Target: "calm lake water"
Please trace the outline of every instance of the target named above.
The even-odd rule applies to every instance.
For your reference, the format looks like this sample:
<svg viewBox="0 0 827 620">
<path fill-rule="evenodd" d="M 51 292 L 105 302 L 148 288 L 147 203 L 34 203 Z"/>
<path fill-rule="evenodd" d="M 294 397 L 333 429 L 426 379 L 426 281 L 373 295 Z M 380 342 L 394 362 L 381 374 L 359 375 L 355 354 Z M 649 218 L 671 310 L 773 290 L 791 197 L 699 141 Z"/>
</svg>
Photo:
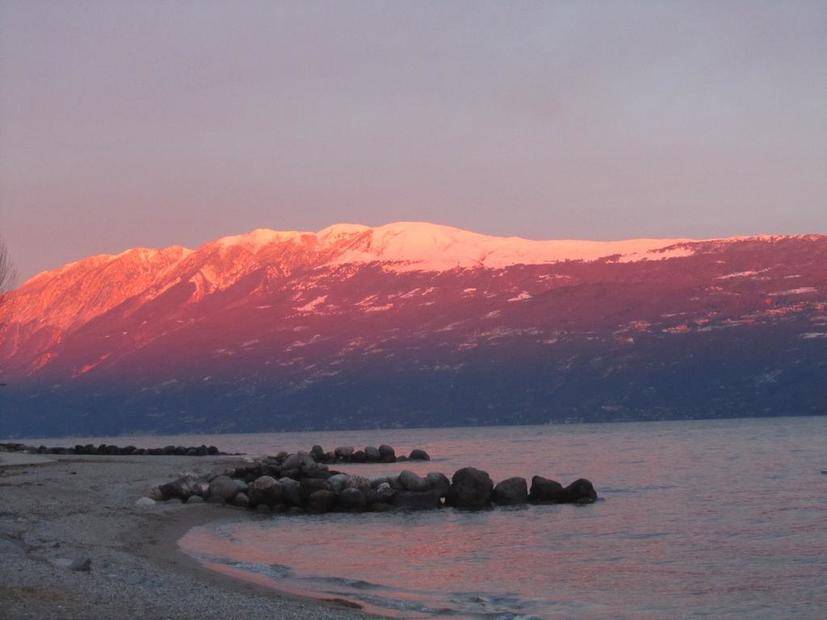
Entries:
<svg viewBox="0 0 827 620">
<path fill-rule="evenodd" d="M 443 615 L 504 617 L 781 617 L 827 617 L 827 474 L 827 417 L 585 425 L 271 434 L 165 438 L 129 438 L 136 445 L 213 443 L 223 449 L 258 455 L 321 446 L 392 444 L 399 454 L 417 446 L 426 449 L 434 458 L 430 463 L 340 466 L 343 471 L 369 476 L 409 469 L 422 473 L 439 470 L 450 476 L 459 467 L 474 465 L 489 472 L 494 480 L 539 474 L 567 483 L 579 477 L 591 478 L 603 500 L 589 506 L 534 506 L 469 513 L 447 509 L 433 512 L 289 517 L 234 513 L 230 521 L 192 530 L 179 542 L 184 550 L 217 570 L 283 589 L 356 601 L 380 612 L 407 617 Z"/>
</svg>

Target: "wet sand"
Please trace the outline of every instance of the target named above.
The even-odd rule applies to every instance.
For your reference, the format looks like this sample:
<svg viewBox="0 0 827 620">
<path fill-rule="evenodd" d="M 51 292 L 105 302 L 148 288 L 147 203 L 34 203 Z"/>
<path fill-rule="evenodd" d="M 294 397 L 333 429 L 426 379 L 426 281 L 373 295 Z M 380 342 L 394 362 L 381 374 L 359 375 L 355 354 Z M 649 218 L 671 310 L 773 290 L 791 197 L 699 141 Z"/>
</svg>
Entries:
<svg viewBox="0 0 827 620">
<path fill-rule="evenodd" d="M 177 540 L 193 526 L 239 516 L 236 509 L 208 504 L 191 505 L 169 502 L 142 509 L 134 505 L 150 486 L 173 479 L 185 472 L 204 472 L 229 465 L 234 457 L 126 456 L 50 456 L 47 460 L 3 453 L 0 472 L 0 618 L 224 618 L 363 618 L 368 616 L 344 602 L 303 598 L 237 580 L 207 569 L 177 549 Z M 91 560 L 87 570 L 78 570 L 85 560 Z"/>
</svg>

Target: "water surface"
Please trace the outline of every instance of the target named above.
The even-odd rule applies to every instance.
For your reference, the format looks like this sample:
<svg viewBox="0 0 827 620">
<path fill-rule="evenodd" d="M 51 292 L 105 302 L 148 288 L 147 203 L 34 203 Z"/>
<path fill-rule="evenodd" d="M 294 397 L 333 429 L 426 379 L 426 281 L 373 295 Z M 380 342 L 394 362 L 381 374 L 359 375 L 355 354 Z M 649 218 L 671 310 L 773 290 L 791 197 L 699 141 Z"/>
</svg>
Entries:
<svg viewBox="0 0 827 620">
<path fill-rule="evenodd" d="M 534 506 L 469 513 L 451 510 L 401 514 L 336 514 L 290 517 L 234 513 L 230 522 L 194 529 L 181 540 L 182 548 L 215 569 L 278 587 L 329 597 L 345 597 L 385 613 L 405 616 L 584 617 L 825 617 L 827 613 L 827 474 L 827 417 L 554 426 L 299 433 L 169 438 L 129 438 L 136 445 L 213 443 L 225 450 L 262 454 L 308 448 L 315 442 L 326 447 L 388 443 L 403 450 L 422 446 L 435 458 L 429 463 L 341 466 L 346 471 L 370 476 L 409 468 L 418 472 L 441 471 L 449 475 L 467 464 L 487 470 L 496 481 L 511 476 L 541 474 L 567 483 L 581 476 L 593 480 L 603 501 L 587 506 Z"/>
</svg>

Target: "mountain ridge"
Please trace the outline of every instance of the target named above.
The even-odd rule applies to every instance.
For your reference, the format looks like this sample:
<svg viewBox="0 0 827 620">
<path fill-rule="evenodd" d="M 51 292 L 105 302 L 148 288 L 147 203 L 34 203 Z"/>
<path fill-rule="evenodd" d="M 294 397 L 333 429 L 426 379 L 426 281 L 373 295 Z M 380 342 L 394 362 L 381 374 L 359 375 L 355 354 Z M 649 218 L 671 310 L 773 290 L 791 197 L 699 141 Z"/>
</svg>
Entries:
<svg viewBox="0 0 827 620">
<path fill-rule="evenodd" d="M 185 430 L 208 424 L 211 429 L 341 427 L 389 424 L 517 423 L 565 419 L 601 420 L 724 415 L 716 381 L 730 389 L 729 413 L 756 409 L 770 415 L 827 411 L 816 381 L 826 377 L 827 237 L 820 235 L 771 235 L 704 240 L 542 241 L 492 237 L 432 224 L 404 222 L 375 227 L 339 223 L 315 233 L 263 229 L 213 240 L 194 250 L 178 246 L 159 249 L 136 248 L 114 255 L 89 257 L 32 278 L 8 296 L 0 312 L 0 370 L 10 384 L 0 416 L 0 434 L 13 434 L 39 418 L 48 429 L 85 419 L 90 431 Z M 667 394 L 673 366 L 687 372 L 700 360 L 711 369 L 690 379 L 699 384 Z M 757 398 L 762 389 L 782 392 L 797 381 L 803 388 L 783 402 Z M 329 399 L 347 404 L 350 414 L 330 413 Z"/>
</svg>

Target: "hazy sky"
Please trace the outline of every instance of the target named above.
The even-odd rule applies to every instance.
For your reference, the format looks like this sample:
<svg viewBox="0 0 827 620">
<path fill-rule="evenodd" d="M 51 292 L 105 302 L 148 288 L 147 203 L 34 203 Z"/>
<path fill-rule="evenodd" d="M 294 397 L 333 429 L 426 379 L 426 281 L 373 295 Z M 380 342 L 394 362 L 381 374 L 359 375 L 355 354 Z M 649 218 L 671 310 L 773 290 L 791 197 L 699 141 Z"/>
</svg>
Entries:
<svg viewBox="0 0 827 620">
<path fill-rule="evenodd" d="M 318 229 L 341 220 L 375 225 L 402 219 L 428 220 L 494 234 L 515 234 L 535 238 L 620 238 L 640 236 L 718 236 L 764 232 L 827 232 L 827 1 L 508 2 L 228 1 L 0 1 L 0 227 L 24 277 L 82 256 L 140 245 L 197 244 L 219 236 L 255 228 Z"/>
</svg>

